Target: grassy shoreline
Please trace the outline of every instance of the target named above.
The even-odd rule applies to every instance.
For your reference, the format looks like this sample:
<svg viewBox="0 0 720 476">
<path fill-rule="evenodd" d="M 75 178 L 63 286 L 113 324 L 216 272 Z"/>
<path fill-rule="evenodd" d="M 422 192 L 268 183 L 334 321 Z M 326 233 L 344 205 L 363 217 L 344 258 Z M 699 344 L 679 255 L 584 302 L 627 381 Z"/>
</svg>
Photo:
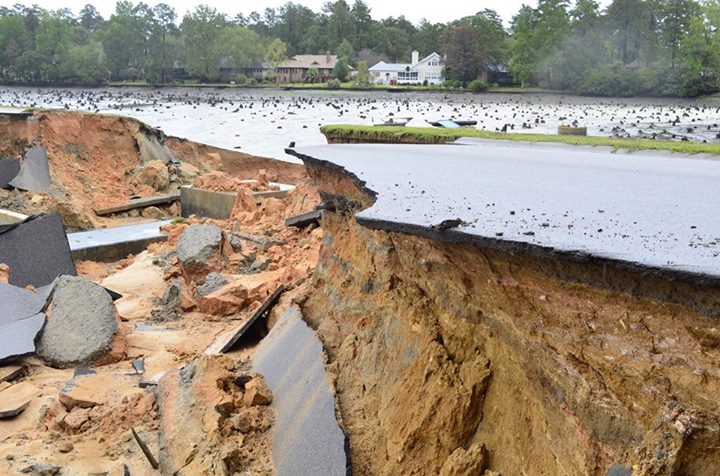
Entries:
<svg viewBox="0 0 720 476">
<path fill-rule="evenodd" d="M 565 136 L 546 134 L 500 133 L 467 128 L 453 129 L 429 128 L 418 128 L 395 126 L 323 125 L 320 130 L 331 143 L 404 143 L 431 144 L 447 143 L 465 137 L 538 143 L 543 142 L 559 143 L 573 145 L 610 147 L 616 150 L 622 149 L 635 150 L 653 150 L 692 154 L 704 153 L 720 156 L 720 143 L 707 143 L 651 140 L 647 139 L 624 139 L 611 137 L 577 136 Z"/>
</svg>

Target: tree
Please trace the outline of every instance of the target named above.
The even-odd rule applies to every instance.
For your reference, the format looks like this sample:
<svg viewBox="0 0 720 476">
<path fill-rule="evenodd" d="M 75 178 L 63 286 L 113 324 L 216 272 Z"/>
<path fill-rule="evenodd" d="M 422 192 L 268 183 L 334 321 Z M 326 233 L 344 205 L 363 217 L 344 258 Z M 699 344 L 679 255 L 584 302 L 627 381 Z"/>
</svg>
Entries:
<svg viewBox="0 0 720 476">
<path fill-rule="evenodd" d="M 364 61 L 358 62 L 356 67 L 357 75 L 355 81 L 357 85 L 364 86 L 370 84 L 369 68 L 368 63 Z"/>
<path fill-rule="evenodd" d="M 263 56 L 263 50 L 261 41 L 259 35 L 255 32 L 247 28 L 239 27 L 229 27 L 222 30 L 220 34 L 215 48 L 217 53 L 218 59 L 222 58 L 225 62 L 226 67 L 237 69 L 249 68 L 258 64 L 261 60 Z"/>
<path fill-rule="evenodd" d="M 272 79 L 276 76 L 278 66 L 287 58 L 287 45 L 279 39 L 274 39 L 268 46 L 265 52 L 264 59 L 268 66 L 268 77 Z"/>
<path fill-rule="evenodd" d="M 332 74 L 334 78 L 342 82 L 345 82 L 350 72 L 348 65 L 344 58 L 340 58 L 333 69 Z"/>
<path fill-rule="evenodd" d="M 347 64 L 351 63 L 353 58 L 355 55 L 353 47 L 351 43 L 346 39 L 344 39 L 337 49 L 337 53 L 338 57 L 343 59 Z"/>
<path fill-rule="evenodd" d="M 480 35 L 475 29 L 464 26 L 457 26 L 448 31 L 445 41 L 445 49 L 446 57 L 445 64 L 448 72 L 448 76 L 463 82 L 463 85 L 477 78 L 482 67 L 482 63 L 484 59 L 483 47 L 480 41 Z"/>
<path fill-rule="evenodd" d="M 98 11 L 94 6 L 90 4 L 86 4 L 80 11 L 79 16 L 79 20 L 80 26 L 89 31 L 93 32 L 100 28 L 104 24 L 104 20 Z"/>
<path fill-rule="evenodd" d="M 660 13 L 661 17 L 661 29 L 662 35 L 665 45 L 670 49 L 672 68 L 675 68 L 676 57 L 682 41 L 689 33 L 691 24 L 693 19 L 699 12 L 699 6 L 694 0 L 665 0 L 662 5 Z"/>
<path fill-rule="evenodd" d="M 206 80 L 217 78 L 219 63 L 219 59 L 215 49 L 217 45 L 217 41 L 226 22 L 225 16 L 207 5 L 200 5 L 192 12 L 185 15 L 181 24 L 182 34 L 186 48 L 186 62 L 190 72 Z"/>
</svg>

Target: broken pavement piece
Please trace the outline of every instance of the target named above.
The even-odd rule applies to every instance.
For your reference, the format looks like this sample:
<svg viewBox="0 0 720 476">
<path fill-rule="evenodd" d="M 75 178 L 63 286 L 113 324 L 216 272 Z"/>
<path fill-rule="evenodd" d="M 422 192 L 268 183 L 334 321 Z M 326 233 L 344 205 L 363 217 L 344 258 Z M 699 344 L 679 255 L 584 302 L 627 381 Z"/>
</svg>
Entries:
<svg viewBox="0 0 720 476">
<path fill-rule="evenodd" d="M 54 476 L 59 475 L 62 470 L 61 466 L 51 464 L 33 463 L 19 471 L 24 474 L 29 474 L 32 476 Z"/>
<path fill-rule="evenodd" d="M 274 239 L 264 236 L 248 234 L 239 230 L 233 230 L 234 234 L 241 238 L 254 243 L 264 252 L 272 246 L 281 246 L 285 244 L 284 241 Z"/>
<path fill-rule="evenodd" d="M 70 412 L 75 408 L 90 408 L 107 403 L 107 392 L 114 382 L 112 376 L 104 375 L 100 376 L 94 373 L 74 376 L 61 388 L 58 395 L 58 399 L 63 406 Z"/>
<path fill-rule="evenodd" d="M 277 475 L 349 474 L 349 462 L 345 452 L 346 438 L 336 420 L 334 393 L 330 386 L 324 363 L 325 359 L 322 345 L 315 333 L 303 320 L 298 306 L 291 306 L 281 317 L 267 336 L 260 343 L 253 358 L 252 370 L 262 375 L 274 396 L 271 407 L 277 412 L 273 441 L 273 457 Z"/>
<path fill-rule="evenodd" d="M 16 177 L 20 170 L 20 164 L 19 160 L 15 159 L 0 159 L 0 188 L 7 188 L 12 180 Z"/>
<path fill-rule="evenodd" d="M 124 337 L 120 333 L 118 318 L 111 296 L 100 286 L 82 278 L 63 276 L 57 280 L 50 305 L 52 317 L 48 321 L 37 343 L 36 348 L 38 356 L 49 365 L 58 368 L 66 368 L 76 366 L 86 366 L 118 360 L 124 355 Z"/>
<path fill-rule="evenodd" d="M 21 382 L 3 390 L 0 394 L 0 419 L 12 418 L 23 412 L 29 405 L 38 392 L 38 388 L 27 382 Z"/>
<path fill-rule="evenodd" d="M 131 427 L 131 431 L 134 438 L 140 447 L 143 453 L 147 459 L 153 469 L 157 470 L 159 468 L 159 464 L 147 445 L 140 437 L 134 428 Z"/>
<path fill-rule="evenodd" d="M 281 294 L 285 291 L 285 285 L 280 285 L 276 290 L 250 317 L 245 320 L 235 329 L 219 334 L 203 353 L 207 355 L 214 355 L 226 353 L 233 347 L 242 336 L 256 321 L 256 320 L 269 311 L 279 298 Z"/>
<path fill-rule="evenodd" d="M 315 210 L 291 217 L 290 217 L 285 220 L 285 225 L 294 227 L 303 228 L 313 223 L 318 224 L 322 214 L 322 210 Z"/>
<path fill-rule="evenodd" d="M 0 382 L 7 382 L 15 379 L 25 374 L 28 369 L 23 365 L 9 365 L 0 367 Z"/>
<path fill-rule="evenodd" d="M 35 353 L 35 339 L 45 323 L 45 316 L 42 312 L 46 305 L 47 295 L 40 293 L 36 293 L 8 284 L 0 284 L 0 362 L 8 362 Z"/>
<path fill-rule="evenodd" d="M 13 225 L 0 234 L 0 263 L 6 263 L 10 268 L 9 283 L 19 287 L 31 285 L 37 288 L 50 284 L 56 278 L 61 275 L 76 275 L 75 267 L 70 253 L 70 249 L 61 218 L 58 214 L 31 216 L 25 222 Z"/>
<path fill-rule="evenodd" d="M 31 192 L 36 192 L 45 190 L 50 186 L 51 182 L 48 159 L 47 154 L 45 149 L 40 147 L 33 147 L 26 152 L 25 159 L 22 163 L 17 176 L 8 184 L 18 189 Z"/>
<path fill-rule="evenodd" d="M 109 207 L 97 209 L 94 210 L 95 214 L 99 216 L 103 216 L 135 209 L 149 207 L 162 204 L 170 204 L 181 199 L 178 193 L 164 195 L 143 197 L 130 198 L 126 203 Z"/>
<path fill-rule="evenodd" d="M 209 261 L 214 257 L 219 254 L 222 243 L 222 231 L 216 225 L 194 224 L 185 229 L 181 236 L 177 246 L 178 258 L 182 264 L 183 268 L 194 270 L 203 269 L 207 267 Z"/>
</svg>

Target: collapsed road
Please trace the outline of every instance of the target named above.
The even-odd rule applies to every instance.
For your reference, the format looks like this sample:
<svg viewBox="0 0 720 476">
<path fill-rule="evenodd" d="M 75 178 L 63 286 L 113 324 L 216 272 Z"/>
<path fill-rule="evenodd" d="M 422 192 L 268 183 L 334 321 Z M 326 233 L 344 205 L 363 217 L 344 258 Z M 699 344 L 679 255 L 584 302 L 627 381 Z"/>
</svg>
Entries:
<svg viewBox="0 0 720 476">
<path fill-rule="evenodd" d="M 288 153 L 303 160 L 328 207 L 321 223 L 326 236 L 314 277 L 315 289 L 302 307 L 306 319 L 317 331 L 328 352 L 335 377 L 338 402 L 348 436 L 353 467 L 359 474 L 480 474 L 484 470 L 513 474 L 715 474 L 720 466 L 720 406 L 716 397 L 720 384 L 720 334 L 717 326 L 720 304 L 717 209 L 720 202 L 714 190 L 720 168 L 717 158 L 614 153 L 610 151 L 498 142 L 477 142 L 464 145 L 335 145 L 286 149 Z"/>
<path fill-rule="evenodd" d="M 718 287 L 716 199 L 713 193 L 720 167 L 715 158 L 611 153 L 607 150 L 466 141 L 448 146 L 330 146 L 287 149 L 306 166 L 261 158 L 173 138 L 131 119 L 54 111 L 39 111 L 0 120 L 0 162 L 9 161 L 7 178 L 18 173 L 34 147 L 46 150 L 50 185 L 34 192 L 4 183 L 0 200 L 9 224 L 0 242 L 29 249 L 26 259 L 0 253 L 0 292 L 13 301 L 12 314 L 1 319 L 0 414 L 0 470 L 7 474 L 369 474 L 426 474 L 455 475 L 568 474 L 615 475 L 716 474 L 720 465 Z M 182 204 L 186 187 L 224 199 Z M 26 241 L 31 226 L 54 225 Z M 54 249 L 55 262 L 32 253 Z M 103 249 L 90 260 L 81 250 Z"/>
</svg>

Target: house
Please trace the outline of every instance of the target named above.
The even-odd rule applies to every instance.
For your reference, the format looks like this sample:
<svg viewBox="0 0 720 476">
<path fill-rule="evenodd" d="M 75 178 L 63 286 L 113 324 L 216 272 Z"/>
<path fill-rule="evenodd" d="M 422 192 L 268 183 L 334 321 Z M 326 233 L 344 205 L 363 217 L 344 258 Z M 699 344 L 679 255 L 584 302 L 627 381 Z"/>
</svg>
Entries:
<svg viewBox="0 0 720 476">
<path fill-rule="evenodd" d="M 508 85 L 516 83 L 513 78 L 507 65 L 502 63 L 487 63 L 483 65 L 482 70 L 477 78 L 491 84 Z"/>
<path fill-rule="evenodd" d="M 338 61 L 338 56 L 328 54 L 322 55 L 296 55 L 289 59 L 279 64 L 276 73 L 277 82 L 304 82 L 310 79 L 308 74 L 310 70 L 317 70 L 317 76 L 313 81 L 323 82 L 332 78 L 332 72 Z"/>
<path fill-rule="evenodd" d="M 435 52 L 420 60 L 418 51 L 412 51 L 411 63 L 407 64 L 403 63 L 386 63 L 382 61 L 373 66 L 369 69 L 371 81 L 375 84 L 427 84 L 441 84 L 444 80 L 444 67 L 441 56 Z"/>
</svg>

